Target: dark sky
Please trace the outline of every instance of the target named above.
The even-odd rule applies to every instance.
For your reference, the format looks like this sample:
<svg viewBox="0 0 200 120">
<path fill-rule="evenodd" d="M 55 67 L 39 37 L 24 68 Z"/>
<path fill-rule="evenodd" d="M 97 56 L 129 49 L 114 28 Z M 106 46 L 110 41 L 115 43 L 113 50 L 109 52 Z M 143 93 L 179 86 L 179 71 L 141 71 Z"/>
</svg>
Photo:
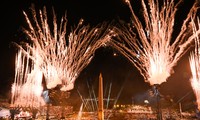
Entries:
<svg viewBox="0 0 200 120">
<path fill-rule="evenodd" d="M 95 0 L 91 1 L 87 0 L 33 0 L 19 0 L 14 3 L 10 0 L 8 0 L 1 3 L 0 11 L 1 13 L 1 26 L 0 43 L 1 48 L 0 55 L 1 53 L 0 70 L 0 94 L 7 94 L 10 89 L 10 85 L 14 79 L 14 70 L 15 48 L 9 43 L 12 41 L 19 41 L 21 38 L 21 26 L 27 24 L 21 11 L 28 11 L 28 9 L 32 3 L 37 7 L 35 8 L 40 9 L 44 6 L 46 6 L 49 13 L 51 12 L 51 7 L 54 7 L 56 13 L 58 17 L 61 17 L 66 10 L 69 22 L 69 26 L 74 26 L 82 17 L 87 25 L 87 23 L 94 25 L 100 23 L 104 21 L 110 21 L 118 18 L 118 17 L 128 22 L 130 17 L 130 12 L 128 7 L 123 0 Z M 113 56 L 114 51 L 110 48 L 102 49 L 96 51 L 95 57 L 87 68 L 83 70 L 80 76 L 76 82 L 76 86 L 84 95 L 87 90 L 86 80 L 90 81 L 91 85 L 96 83 L 98 79 L 99 72 L 102 72 L 104 78 L 105 84 L 113 83 L 112 93 L 113 91 L 113 97 L 116 97 L 122 86 L 124 87 L 122 91 L 121 95 L 119 99 L 124 100 L 130 102 L 131 98 L 134 94 L 138 94 L 143 92 L 150 88 L 149 84 L 144 82 L 143 78 L 133 65 L 132 66 L 122 55 Z M 189 80 L 191 73 L 190 73 L 188 57 L 189 53 L 187 53 L 177 64 L 174 68 L 174 72 L 168 80 L 167 83 L 163 83 L 161 88 L 162 94 L 167 94 L 175 96 L 176 100 L 180 99 L 183 96 L 189 91 L 191 91 Z M 193 0 L 191 1 L 185 0 L 188 2 L 183 4 L 177 15 L 178 20 L 175 24 L 178 30 L 179 24 L 191 4 Z M 137 11 L 137 14 L 141 13 L 138 3 L 134 2 L 137 3 L 133 5 L 134 10 Z M 72 96 L 75 96 L 77 90 L 74 90 Z"/>
</svg>

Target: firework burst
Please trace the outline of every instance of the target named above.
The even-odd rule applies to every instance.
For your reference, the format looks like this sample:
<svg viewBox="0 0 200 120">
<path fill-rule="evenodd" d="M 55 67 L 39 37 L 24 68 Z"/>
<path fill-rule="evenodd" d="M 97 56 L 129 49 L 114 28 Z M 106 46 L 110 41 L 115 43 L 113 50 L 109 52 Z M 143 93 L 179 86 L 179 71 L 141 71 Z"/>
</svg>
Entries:
<svg viewBox="0 0 200 120">
<path fill-rule="evenodd" d="M 58 85 L 62 85 L 61 90 L 66 91 L 73 89 L 75 80 L 79 75 L 84 68 L 88 65 L 94 56 L 95 50 L 101 47 L 106 46 L 106 42 L 110 40 L 109 25 L 105 22 L 94 27 L 87 25 L 83 25 L 83 20 L 81 19 L 77 27 L 73 28 L 67 37 L 67 21 L 66 14 L 62 17 L 59 25 L 57 25 L 57 21 L 56 16 L 54 9 L 52 10 L 53 16 L 53 24 L 51 25 L 47 24 L 49 23 L 48 17 L 45 6 L 43 10 L 39 10 L 39 16 L 33 5 L 31 8 L 32 17 L 30 17 L 24 12 L 25 17 L 28 24 L 28 29 L 24 29 L 24 33 L 29 37 L 29 41 L 22 44 L 17 44 L 18 48 L 20 48 L 24 55 L 28 56 L 33 62 L 34 65 L 36 61 L 39 70 L 44 74 L 48 89 L 54 88 Z M 53 29 L 50 28 L 53 26 Z"/>
<path fill-rule="evenodd" d="M 41 95 L 43 90 L 42 83 L 42 79 L 43 75 L 39 68 L 38 69 L 38 64 L 39 62 L 37 61 L 36 60 L 34 64 L 32 64 L 30 59 L 26 54 L 25 56 L 21 50 L 19 50 L 16 56 L 15 71 L 15 80 L 13 85 L 12 86 L 12 93 L 11 106 L 16 107 L 18 106 L 23 107 L 33 107 L 37 108 L 45 104 L 44 100 Z M 27 50 L 27 54 L 28 53 L 31 51 Z"/>
<path fill-rule="evenodd" d="M 197 106 L 198 104 L 198 108 L 200 111 L 200 95 L 199 97 L 200 93 L 200 40 L 198 34 L 198 29 L 200 29 L 200 23 L 199 19 L 197 19 L 198 23 L 198 25 L 195 25 L 194 21 L 193 24 L 193 34 L 196 36 L 195 41 L 195 48 L 194 52 L 191 52 L 189 59 L 191 72 L 192 74 L 192 78 L 190 79 L 193 90 L 196 96 Z"/>
<path fill-rule="evenodd" d="M 194 38 L 194 35 L 191 35 L 191 24 L 190 17 L 195 16 L 198 8 L 197 1 L 194 3 L 182 25 L 181 30 L 174 40 L 172 36 L 174 29 L 175 16 L 181 1 L 175 4 L 173 0 L 169 1 L 164 1 L 162 6 L 160 8 L 158 1 L 148 0 L 148 4 L 143 0 L 141 0 L 142 10 L 143 8 L 143 14 L 142 14 L 145 24 L 137 17 L 132 8 L 129 0 L 126 0 L 132 14 L 131 23 L 127 25 L 122 21 L 115 27 L 113 31 L 117 32 L 118 34 L 114 39 L 111 44 L 111 45 L 120 52 L 138 69 L 145 79 L 150 85 L 159 84 L 166 82 L 167 78 L 173 73 L 173 68 L 177 62 L 184 54 L 189 48 L 190 44 Z"/>
</svg>

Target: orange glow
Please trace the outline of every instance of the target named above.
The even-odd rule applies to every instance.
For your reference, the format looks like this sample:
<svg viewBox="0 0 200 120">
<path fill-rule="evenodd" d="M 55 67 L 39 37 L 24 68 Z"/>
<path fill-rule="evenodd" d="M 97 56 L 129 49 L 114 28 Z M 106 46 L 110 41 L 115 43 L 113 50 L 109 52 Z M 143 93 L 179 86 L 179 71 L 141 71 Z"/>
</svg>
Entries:
<svg viewBox="0 0 200 120">
<path fill-rule="evenodd" d="M 38 61 L 39 62 L 38 66 L 44 75 L 47 84 L 47 88 L 51 89 L 61 84 L 63 86 L 62 90 L 65 90 L 66 86 L 70 85 L 70 87 L 66 87 L 73 89 L 73 85 L 76 79 L 79 75 L 82 70 L 88 65 L 94 56 L 95 50 L 101 47 L 106 45 L 106 42 L 110 40 L 111 35 L 109 29 L 109 24 L 105 23 L 100 24 L 93 28 L 88 25 L 83 25 L 83 19 L 81 19 L 79 23 L 69 34 L 66 39 L 66 35 L 67 19 L 65 14 L 62 18 L 58 29 L 56 15 L 53 9 L 53 29 L 49 26 L 48 21 L 48 17 L 45 6 L 43 11 L 39 10 L 39 16 L 35 13 L 37 13 L 33 7 L 32 10 L 33 15 L 31 20 L 28 15 L 24 12 L 25 17 L 28 24 L 29 28 L 24 30 L 24 31 L 29 37 L 31 41 L 31 44 L 26 44 L 25 48 L 22 48 L 24 46 L 18 45 L 23 51 L 27 55 L 34 61 Z M 30 54 L 25 50 L 28 48 L 30 49 Z M 38 20 L 36 16 L 40 17 Z M 71 89 L 66 89 L 69 90 Z"/>
<path fill-rule="evenodd" d="M 146 82 L 150 82 L 150 85 L 165 83 L 168 78 L 173 72 L 173 68 L 177 63 L 178 60 L 185 54 L 189 47 L 195 36 L 188 32 L 191 27 L 186 25 L 191 25 L 190 17 L 195 16 L 197 12 L 197 8 L 196 3 L 194 3 L 182 25 L 181 30 L 173 42 L 172 39 L 172 34 L 174 30 L 175 16 L 177 11 L 177 7 L 181 1 L 175 4 L 174 5 L 174 0 L 168 1 L 164 1 L 163 6 L 159 6 L 158 1 L 150 0 L 146 4 L 145 0 L 141 0 L 142 9 L 143 13 L 142 13 L 144 20 L 145 25 L 141 22 L 134 12 L 131 5 L 130 1 L 126 0 L 132 14 L 131 24 L 125 25 L 123 22 L 113 29 L 118 35 L 112 41 L 111 45 L 125 56 L 140 72 L 143 76 Z"/>
<path fill-rule="evenodd" d="M 38 67 L 37 61 L 35 64 L 33 64 L 29 65 L 30 59 L 26 57 L 27 56 L 22 53 L 22 50 L 19 50 L 18 54 L 16 56 L 15 81 L 12 86 L 12 93 L 11 106 L 15 106 L 28 107 L 32 106 L 33 107 L 39 107 L 43 105 L 45 105 L 45 103 L 42 97 L 41 96 L 43 90 L 42 83 L 42 73 Z"/>
<path fill-rule="evenodd" d="M 84 68 L 88 65 L 94 56 L 95 51 L 99 48 L 105 46 L 110 39 L 111 35 L 109 28 L 110 26 L 106 23 L 100 24 L 93 28 L 88 25 L 83 25 L 83 20 L 81 19 L 77 27 L 73 28 L 69 35 L 66 35 L 67 31 L 67 21 L 66 14 L 63 16 L 60 22 L 60 25 L 57 25 L 57 21 L 55 13 L 53 9 L 53 21 L 52 25 L 47 24 L 49 23 L 46 7 L 43 8 L 43 10 L 39 10 L 39 15 L 33 5 L 31 9 L 32 15 L 30 18 L 24 11 L 25 18 L 29 28 L 23 30 L 29 38 L 29 42 L 23 41 L 24 44 L 16 44 L 19 49 L 19 51 L 16 57 L 15 80 L 12 87 L 12 104 L 16 105 L 25 106 L 29 105 L 33 106 L 37 106 L 45 104 L 40 98 L 43 90 L 42 85 L 42 77 L 44 74 L 46 84 L 48 89 L 52 89 L 58 85 L 62 85 L 61 90 L 64 91 L 68 91 L 74 88 L 74 83 L 76 79 Z M 50 26 L 54 26 L 52 30 Z"/>
<path fill-rule="evenodd" d="M 200 33 L 198 32 L 200 29 L 200 24 L 199 19 L 197 19 L 198 23 L 198 25 L 195 25 L 194 21 L 193 24 L 193 33 L 196 37 L 195 38 L 195 48 L 194 52 L 191 53 L 189 59 L 191 72 L 192 74 L 192 78 L 190 80 L 194 93 L 196 96 L 196 100 L 198 107 L 199 111 L 200 109 L 200 40 L 198 34 Z"/>
</svg>

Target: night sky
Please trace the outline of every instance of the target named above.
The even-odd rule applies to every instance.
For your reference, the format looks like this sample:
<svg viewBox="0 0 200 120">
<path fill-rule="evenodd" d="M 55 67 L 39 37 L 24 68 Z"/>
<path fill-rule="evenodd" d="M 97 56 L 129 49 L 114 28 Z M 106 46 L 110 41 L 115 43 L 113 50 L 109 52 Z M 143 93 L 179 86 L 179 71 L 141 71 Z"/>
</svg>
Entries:
<svg viewBox="0 0 200 120">
<path fill-rule="evenodd" d="M 19 0 L 15 4 L 12 0 L 8 0 L 1 3 L 0 11 L 1 13 L 1 20 L 0 49 L 1 58 L 0 65 L 0 94 L 3 95 L 8 96 L 11 84 L 14 79 L 14 64 L 16 48 L 11 44 L 11 41 L 18 42 L 23 40 L 21 28 L 22 26 L 27 25 L 23 15 L 22 11 L 29 11 L 29 7 L 33 4 L 35 5 L 36 9 L 40 9 L 44 6 L 48 7 L 47 8 L 47 13 L 52 13 L 51 9 L 53 6 L 58 17 L 58 21 L 61 16 L 67 11 L 68 27 L 76 25 L 81 18 L 85 19 L 85 24 L 95 25 L 104 21 L 109 21 L 116 20 L 119 18 L 125 21 L 129 22 L 129 18 L 131 17 L 130 12 L 128 7 L 123 0 L 95 0 L 91 1 L 87 0 L 33 0 Z M 75 89 L 71 92 L 72 98 L 78 98 L 76 90 L 79 89 L 86 98 L 88 93 L 87 86 L 87 82 L 92 85 L 97 89 L 98 78 L 100 71 L 102 74 L 104 79 L 105 89 L 112 82 L 112 97 L 116 97 L 119 92 L 121 88 L 123 88 L 121 94 L 119 98 L 122 103 L 130 103 L 132 96 L 142 93 L 151 88 L 148 83 L 145 83 L 143 78 L 135 67 L 126 59 L 118 53 L 117 56 L 113 56 L 113 54 L 118 52 L 108 47 L 106 48 L 102 48 L 97 50 L 94 58 L 87 68 L 84 69 L 80 76 L 76 81 Z M 191 75 L 190 71 L 188 57 L 189 53 L 188 51 L 177 64 L 174 68 L 174 72 L 169 78 L 167 82 L 161 85 L 161 90 L 162 94 L 167 95 L 171 95 L 175 100 L 179 100 L 183 96 L 192 90 L 189 81 Z M 185 2 L 177 13 L 177 20 L 175 24 L 176 29 L 174 33 L 179 32 L 180 24 L 185 16 L 188 9 L 191 5 L 193 0 L 184 0 L 188 2 Z M 139 8 L 139 4 L 135 1 L 133 5 L 132 3 L 133 9 L 137 12 L 138 16 L 141 12 Z M 188 96 L 192 98 L 192 95 Z"/>
</svg>

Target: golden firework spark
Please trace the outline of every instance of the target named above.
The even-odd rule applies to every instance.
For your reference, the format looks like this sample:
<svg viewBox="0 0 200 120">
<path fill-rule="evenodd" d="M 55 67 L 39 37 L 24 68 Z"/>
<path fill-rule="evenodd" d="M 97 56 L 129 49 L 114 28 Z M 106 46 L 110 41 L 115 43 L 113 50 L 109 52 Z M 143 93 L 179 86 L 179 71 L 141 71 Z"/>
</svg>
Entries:
<svg viewBox="0 0 200 120">
<path fill-rule="evenodd" d="M 173 0 L 169 1 L 164 1 L 162 6 L 160 8 L 158 1 L 148 0 L 148 4 L 143 0 L 141 0 L 142 9 L 143 11 L 142 15 L 145 21 L 139 19 L 134 12 L 131 5 L 130 1 L 126 0 L 132 14 L 131 24 L 127 24 L 122 21 L 112 30 L 119 34 L 112 40 L 110 44 L 116 49 L 120 52 L 138 69 L 145 79 L 150 85 L 159 84 L 166 82 L 167 78 L 173 73 L 173 68 L 177 62 L 184 54 L 189 48 L 191 43 L 195 36 L 191 34 L 191 24 L 190 17 L 196 15 L 197 10 L 198 6 L 196 1 L 191 8 L 186 18 L 183 22 L 181 29 L 179 33 L 174 40 L 172 38 L 172 34 L 174 30 L 175 16 L 181 1 L 175 4 Z"/>
<path fill-rule="evenodd" d="M 33 5 L 31 8 L 32 17 L 30 17 L 24 12 L 25 17 L 28 25 L 27 29 L 23 29 L 28 37 L 28 41 L 23 41 L 23 44 L 19 44 L 15 43 L 20 50 L 19 56 L 24 58 L 20 60 L 17 56 L 15 72 L 16 72 L 15 80 L 12 88 L 13 94 L 13 103 L 19 104 L 23 102 L 22 97 L 24 99 L 32 96 L 33 90 L 30 94 L 26 89 L 35 85 L 39 88 L 41 84 L 42 79 L 41 75 L 44 75 L 48 90 L 51 89 L 61 84 L 61 91 L 68 91 L 74 88 L 74 83 L 77 78 L 81 72 L 91 61 L 94 56 L 95 52 L 98 48 L 106 46 L 107 41 L 109 41 L 111 36 L 109 29 L 110 25 L 106 22 L 96 25 L 98 26 L 92 27 L 89 25 L 83 25 L 83 20 L 81 19 L 78 25 L 70 31 L 67 37 L 67 21 L 66 14 L 62 17 L 59 25 L 57 25 L 56 13 L 53 8 L 53 24 L 49 24 L 48 16 L 46 11 L 46 7 L 43 8 L 43 10 L 39 10 L 39 16 Z M 30 103 L 33 99 L 29 98 L 32 100 L 27 99 Z M 18 96 L 19 102 L 16 101 Z M 39 78 L 36 77 L 40 74 Z M 40 93 L 42 90 L 40 88 Z M 50 28 L 53 26 L 53 29 Z M 35 90 L 36 88 L 32 89 Z"/>
<path fill-rule="evenodd" d="M 56 17 L 54 10 L 53 11 L 53 30 L 52 32 L 48 23 L 46 8 L 44 7 L 43 11 L 39 10 L 39 17 L 38 17 L 34 8 L 32 6 L 33 23 L 25 12 L 24 13 L 27 22 L 29 26 L 29 29 L 25 29 L 24 31 L 29 37 L 31 41 L 31 44 L 26 44 L 26 47 L 30 49 L 31 53 L 32 54 L 26 53 L 32 58 L 34 62 L 35 60 L 40 61 L 39 66 L 41 70 L 44 74 L 46 78 L 47 85 L 48 89 L 56 87 L 58 84 L 62 84 L 63 86 L 62 90 L 68 90 L 73 89 L 74 83 L 76 79 L 83 69 L 89 64 L 91 60 L 94 56 L 95 50 L 101 47 L 106 45 L 106 42 L 110 40 L 109 26 L 106 22 L 98 25 L 92 28 L 88 25 L 83 25 L 83 20 L 81 19 L 77 27 L 70 32 L 66 39 L 66 33 L 67 21 L 66 14 L 62 17 L 59 28 L 58 27 Z M 24 52 L 28 52 L 25 49 Z M 36 18 L 40 18 L 39 20 Z"/>
<path fill-rule="evenodd" d="M 196 96 L 196 100 L 198 107 L 199 111 L 200 109 L 200 40 L 198 34 L 199 34 L 198 32 L 200 29 L 200 23 L 199 18 L 197 19 L 198 23 L 196 26 L 194 21 L 193 24 L 193 33 L 196 37 L 195 38 L 195 50 L 192 52 L 191 53 L 189 59 L 190 67 L 192 75 L 192 78 L 190 80 L 193 90 Z"/>
<path fill-rule="evenodd" d="M 16 107 L 33 107 L 37 108 L 45 104 L 44 100 L 41 95 L 43 90 L 42 83 L 42 73 L 38 67 L 38 61 L 34 61 L 36 62 L 33 64 L 31 63 L 30 58 L 22 53 L 22 50 L 19 50 L 16 56 L 15 71 L 15 80 L 13 85 L 12 83 L 12 93 L 11 106 Z M 28 53 L 31 51 L 27 50 L 27 54 Z"/>
</svg>

